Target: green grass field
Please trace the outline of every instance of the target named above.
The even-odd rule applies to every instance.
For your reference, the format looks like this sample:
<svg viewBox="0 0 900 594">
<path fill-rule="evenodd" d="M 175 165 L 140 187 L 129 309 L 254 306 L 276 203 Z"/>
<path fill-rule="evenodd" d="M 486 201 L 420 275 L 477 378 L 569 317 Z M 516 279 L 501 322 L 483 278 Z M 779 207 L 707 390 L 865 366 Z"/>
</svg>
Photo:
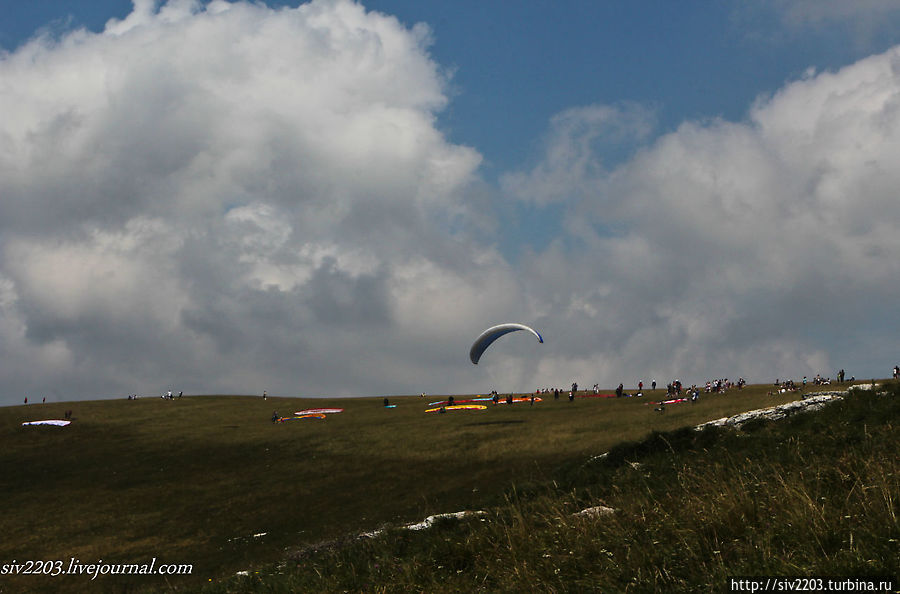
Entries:
<svg viewBox="0 0 900 594">
<path fill-rule="evenodd" d="M 489 523 L 494 531 L 506 527 L 507 549 L 536 538 L 541 531 L 515 522 L 516 513 L 547 519 L 565 507 L 610 497 L 608 480 L 597 476 L 589 459 L 616 446 L 732 414 L 798 399 L 798 394 L 768 396 L 769 386 L 753 386 L 719 395 L 704 395 L 699 403 L 672 405 L 661 415 L 647 403 L 663 395 L 661 389 L 642 398 L 553 400 L 552 396 L 539 403 L 490 406 L 486 411 L 425 414 L 426 405 L 439 397 L 391 397 L 396 409 L 384 409 L 381 398 L 341 399 L 299 399 L 228 396 L 196 396 L 168 401 L 156 398 L 0 407 L 0 492 L 6 508 L 1 520 L 0 563 L 78 558 L 81 562 L 145 563 L 155 557 L 161 563 L 188 563 L 194 567 L 190 576 L 100 576 L 95 582 L 84 576 L 0 576 L 0 591 L 112 591 L 215 588 L 241 592 L 249 585 L 231 580 L 237 570 L 270 571 L 298 549 L 381 527 L 415 521 L 436 513 L 482 508 L 504 520 Z M 283 590 L 377 589 L 372 581 L 359 582 L 331 568 L 335 580 L 313 583 L 307 574 Z M 428 590 L 445 582 L 441 572 L 420 576 L 410 565 L 402 576 L 385 574 L 384 589 L 395 583 Z M 328 406 L 346 409 L 326 419 L 271 423 L 272 410 L 286 416 L 300 409 Z M 62 417 L 67 408 L 75 413 L 70 427 L 21 427 L 23 421 Z M 659 473 L 682 488 L 685 481 L 710 481 L 686 468 L 683 475 Z M 577 581 L 563 587 L 546 580 L 549 590 L 578 591 Z M 487 584 L 486 588 L 502 590 L 519 585 L 512 581 Z M 466 592 L 474 585 L 468 581 L 454 586 Z M 897 498 L 895 475 L 888 495 Z M 887 507 L 896 512 L 896 498 Z"/>
</svg>

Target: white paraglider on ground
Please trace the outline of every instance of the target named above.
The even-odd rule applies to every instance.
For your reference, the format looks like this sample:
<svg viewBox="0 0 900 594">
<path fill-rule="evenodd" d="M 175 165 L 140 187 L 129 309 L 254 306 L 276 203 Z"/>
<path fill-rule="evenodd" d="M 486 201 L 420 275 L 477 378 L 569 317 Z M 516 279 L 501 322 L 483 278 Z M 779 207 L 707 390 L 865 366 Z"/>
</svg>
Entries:
<svg viewBox="0 0 900 594">
<path fill-rule="evenodd" d="M 477 364 L 485 350 L 495 341 L 502 336 L 511 332 L 522 330 L 530 332 L 537 338 L 540 343 L 544 343 L 541 335 L 535 330 L 525 325 L 516 323 L 504 323 L 486 329 L 475 341 L 470 350 L 470 359 L 473 364 Z"/>
</svg>

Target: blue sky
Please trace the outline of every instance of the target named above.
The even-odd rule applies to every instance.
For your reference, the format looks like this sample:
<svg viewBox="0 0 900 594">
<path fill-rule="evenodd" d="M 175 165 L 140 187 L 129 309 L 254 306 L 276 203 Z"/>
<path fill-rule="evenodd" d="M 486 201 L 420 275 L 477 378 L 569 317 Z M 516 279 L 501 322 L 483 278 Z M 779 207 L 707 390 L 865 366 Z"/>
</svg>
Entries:
<svg viewBox="0 0 900 594">
<path fill-rule="evenodd" d="M 755 382 L 807 375 L 885 376 L 900 359 L 894 297 L 899 289 L 896 179 L 900 93 L 900 1 L 783 0 L 711 2 L 453 2 L 317 0 L 309 4 L 99 0 L 44 3 L 0 2 L 0 107 L 7 116 L 0 125 L 0 291 L 0 400 L 13 404 L 29 393 L 60 400 L 167 391 L 332 395 L 528 390 L 541 386 L 592 385 L 744 376 Z M 497 343 L 477 368 L 467 363 L 468 344 L 483 328 L 506 320 L 536 325 L 547 341 L 539 348 L 512 335 Z"/>
<path fill-rule="evenodd" d="M 400 0 L 379 0 L 363 3 L 367 9 L 394 15 L 405 24 L 428 23 L 434 38 L 430 51 L 437 63 L 453 72 L 452 103 L 440 116 L 441 126 L 453 141 L 474 146 L 485 156 L 484 172 L 488 177 L 538 158 L 540 138 L 551 115 L 577 104 L 635 102 L 657 109 L 660 130 L 672 130 L 685 120 L 721 117 L 731 120 L 742 120 L 755 98 L 773 92 L 811 67 L 821 70 L 840 68 L 866 55 L 883 51 L 898 41 L 890 23 L 896 22 L 896 11 L 877 29 L 858 31 L 851 18 L 807 24 L 786 22 L 778 2 L 760 2 L 749 8 L 745 2 L 574 1 L 505 3 L 462 0 L 453 3 Z M 128 0 L 62 1 L 35 3 L 1 2 L 0 44 L 9 51 L 41 29 L 58 30 L 80 26 L 99 32 L 110 18 L 124 18 L 133 8 Z M 271 1 L 268 6 L 295 6 L 297 2 Z"/>
</svg>

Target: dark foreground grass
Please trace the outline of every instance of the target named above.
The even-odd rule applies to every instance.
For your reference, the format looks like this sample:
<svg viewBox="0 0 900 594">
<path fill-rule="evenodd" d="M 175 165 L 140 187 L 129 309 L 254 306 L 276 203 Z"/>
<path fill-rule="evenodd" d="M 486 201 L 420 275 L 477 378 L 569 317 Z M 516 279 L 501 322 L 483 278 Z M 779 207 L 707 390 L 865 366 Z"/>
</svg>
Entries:
<svg viewBox="0 0 900 594">
<path fill-rule="evenodd" d="M 492 407 L 480 413 L 425 414 L 426 400 L 417 397 L 391 398 L 398 408 L 384 409 L 380 398 L 330 400 L 216 396 L 65 403 L 0 408 L 0 563 L 33 560 L 128 563 L 192 564 L 190 576 L 0 576 L 0 592 L 194 590 L 207 585 L 217 591 L 330 591 L 520 589 L 533 582 L 539 589 L 573 591 L 611 583 L 620 590 L 634 577 L 641 585 L 695 583 L 697 578 L 683 578 L 682 562 L 713 579 L 716 559 L 758 568 L 782 542 L 760 543 L 738 533 L 744 515 L 755 521 L 762 511 L 745 489 L 783 487 L 769 496 L 773 505 L 791 494 L 820 506 L 820 492 L 842 475 L 817 473 L 817 466 L 833 466 L 860 483 L 848 492 L 848 505 L 865 505 L 896 550 L 896 515 L 886 516 L 874 502 L 881 496 L 895 515 L 897 496 L 896 468 L 887 461 L 895 408 L 844 426 L 796 427 L 796 443 L 765 426 L 752 433 L 679 433 L 675 430 L 719 417 L 795 399 L 797 394 L 770 396 L 765 385 L 674 406 L 661 415 L 644 399 L 577 399 Z M 448 523 L 427 534 L 396 532 L 388 538 L 329 547 L 313 546 L 381 527 L 463 509 L 485 509 L 489 515 L 472 530 L 467 523 Z M 306 407 L 341 406 L 347 411 L 322 420 L 271 424 L 273 409 L 284 416 Z M 851 528 L 853 550 L 868 550 L 867 532 L 854 529 L 860 515 L 831 517 L 831 507 L 822 507 L 822 526 Z M 569 513 L 600 501 L 622 510 L 605 521 L 574 520 Z M 71 408 L 76 421 L 69 427 L 21 427 L 21 421 L 61 417 Z M 271 574 L 262 582 L 231 580 L 241 570 Z M 694 541 L 701 509 L 711 537 Z M 617 447 L 606 462 L 585 462 L 625 441 L 640 445 Z M 850 449 L 813 445 L 824 439 L 848 441 Z M 790 560 L 807 554 L 778 552 L 772 554 Z M 782 530 L 798 539 L 812 538 L 787 527 Z M 864 558 L 884 559 L 882 548 Z M 748 446 L 771 433 L 766 445 Z M 797 455 L 809 462 L 798 471 Z M 625 460 L 646 465 L 636 471 Z M 744 471 L 748 460 L 760 467 Z"/>
<path fill-rule="evenodd" d="M 727 592 L 730 576 L 881 576 L 893 581 L 893 591 L 900 589 L 900 468 L 897 425 L 900 414 L 900 389 L 894 383 L 884 395 L 861 391 L 816 413 L 801 414 L 783 421 L 750 423 L 741 430 L 712 428 L 699 432 L 688 429 L 654 433 L 646 439 L 615 447 L 605 459 L 571 461 L 559 468 L 553 481 L 507 490 L 503 503 L 486 510 L 488 514 L 463 521 L 447 520 L 426 531 L 394 530 L 387 535 L 297 551 L 281 563 L 256 574 L 208 587 L 207 592 L 527 592 Z M 573 515 L 580 510 L 601 505 L 617 511 L 597 516 Z"/>
</svg>

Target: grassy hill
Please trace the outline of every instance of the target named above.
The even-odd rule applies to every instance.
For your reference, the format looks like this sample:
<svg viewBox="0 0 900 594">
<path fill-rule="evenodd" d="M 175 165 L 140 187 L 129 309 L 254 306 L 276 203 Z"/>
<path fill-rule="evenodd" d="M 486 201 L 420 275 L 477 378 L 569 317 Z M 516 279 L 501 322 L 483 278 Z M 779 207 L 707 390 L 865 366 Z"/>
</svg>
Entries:
<svg viewBox="0 0 900 594">
<path fill-rule="evenodd" d="M 232 591 L 518 590 L 532 585 L 546 591 L 683 588 L 704 584 L 720 588 L 726 575 L 760 573 L 897 573 L 898 536 L 897 399 L 862 395 L 817 413 L 748 431 L 678 431 L 704 421 L 797 398 L 797 394 L 768 395 L 769 386 L 755 386 L 672 406 L 662 415 L 647 404 L 663 391 L 642 398 L 554 400 L 492 407 L 483 412 L 423 413 L 432 398 L 390 398 L 397 408 L 385 409 L 380 398 L 327 400 L 218 396 L 50 404 L 0 408 L 0 493 L 9 511 L 0 518 L 0 562 L 48 559 L 134 563 L 190 563 L 191 576 L 0 576 L 0 590 L 44 589 L 58 591 L 173 589 Z M 341 540 L 348 535 L 464 509 L 486 510 L 489 516 L 461 522 L 443 522 L 424 532 L 389 531 L 387 536 L 358 542 Z M 326 419 L 271 423 L 271 416 L 324 405 L 346 409 Z M 61 417 L 72 408 L 75 421 L 68 427 L 21 427 L 21 421 Z M 601 503 L 619 511 L 601 518 L 574 518 L 572 512 Z M 238 570 L 260 571 L 247 577 L 233 577 Z M 611 449 L 606 459 L 588 460 Z"/>
</svg>

